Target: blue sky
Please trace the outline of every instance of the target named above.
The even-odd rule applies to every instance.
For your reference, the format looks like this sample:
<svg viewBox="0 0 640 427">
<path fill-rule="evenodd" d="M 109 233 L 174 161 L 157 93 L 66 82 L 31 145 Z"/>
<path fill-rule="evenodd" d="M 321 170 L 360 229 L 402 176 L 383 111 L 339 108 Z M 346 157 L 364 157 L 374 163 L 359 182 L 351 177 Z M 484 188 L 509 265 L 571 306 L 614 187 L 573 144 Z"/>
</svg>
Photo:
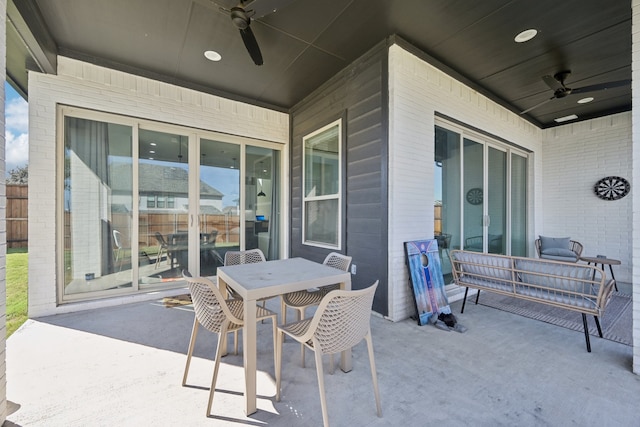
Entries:
<svg viewBox="0 0 640 427">
<path fill-rule="evenodd" d="M 8 171 L 19 166 L 25 166 L 28 162 L 28 104 L 9 84 L 5 84 L 5 132 L 6 170 Z"/>
</svg>

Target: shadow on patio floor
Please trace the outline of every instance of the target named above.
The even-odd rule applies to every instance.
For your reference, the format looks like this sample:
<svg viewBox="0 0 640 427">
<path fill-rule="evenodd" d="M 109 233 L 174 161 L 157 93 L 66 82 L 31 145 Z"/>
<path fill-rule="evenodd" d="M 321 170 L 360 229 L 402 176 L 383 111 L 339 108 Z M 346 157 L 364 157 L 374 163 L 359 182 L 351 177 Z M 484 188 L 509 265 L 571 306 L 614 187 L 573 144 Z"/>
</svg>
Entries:
<svg viewBox="0 0 640 427">
<path fill-rule="evenodd" d="M 394 323 L 373 315 L 372 328 L 384 418 L 377 418 L 365 342 L 353 348 L 353 372 L 346 374 L 337 369 L 335 375 L 325 375 L 329 415 L 332 426 L 448 425 L 588 425 L 627 426 L 640 424 L 637 398 L 640 394 L 640 377 L 631 373 L 632 347 L 596 338 L 592 340 L 592 353 L 585 352 L 584 334 L 479 305 L 469 305 L 459 319 L 469 330 L 465 333 L 446 332 L 430 326 L 419 327 L 412 320 Z M 275 402 L 271 329 L 268 323 L 258 325 L 258 412 L 247 418 L 244 414 L 242 356 L 230 354 L 223 359 L 213 405 L 214 417 L 207 419 L 205 415 L 216 337 L 202 330 L 198 337 L 187 388 L 180 386 L 193 319 L 192 307 L 180 305 L 169 309 L 159 300 L 30 320 L 7 340 L 7 398 L 16 410 L 8 416 L 8 425 L 78 426 L 95 425 L 235 425 L 314 426 L 323 424 L 313 357 L 307 357 L 307 368 L 300 368 L 300 347 L 289 340 L 284 346 L 282 402 Z M 279 300 L 268 301 L 268 307 L 278 310 Z M 451 305 L 458 314 L 460 302 Z"/>
</svg>

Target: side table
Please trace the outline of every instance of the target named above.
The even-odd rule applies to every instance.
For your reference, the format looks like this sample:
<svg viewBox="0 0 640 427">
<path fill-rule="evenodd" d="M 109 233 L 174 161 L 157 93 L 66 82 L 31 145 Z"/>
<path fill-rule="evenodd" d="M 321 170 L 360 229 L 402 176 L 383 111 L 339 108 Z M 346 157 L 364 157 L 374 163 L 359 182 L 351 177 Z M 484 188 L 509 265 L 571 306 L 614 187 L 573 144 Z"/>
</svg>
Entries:
<svg viewBox="0 0 640 427">
<path fill-rule="evenodd" d="M 600 256 L 596 257 L 591 257 L 581 256 L 579 259 L 586 262 L 589 266 L 593 262 L 596 267 L 599 263 L 604 271 L 604 265 L 608 265 L 609 267 L 612 278 L 614 281 L 615 290 L 618 291 L 616 280 L 612 269 L 612 265 L 621 265 L 621 261 L 619 260 L 609 258 Z"/>
</svg>

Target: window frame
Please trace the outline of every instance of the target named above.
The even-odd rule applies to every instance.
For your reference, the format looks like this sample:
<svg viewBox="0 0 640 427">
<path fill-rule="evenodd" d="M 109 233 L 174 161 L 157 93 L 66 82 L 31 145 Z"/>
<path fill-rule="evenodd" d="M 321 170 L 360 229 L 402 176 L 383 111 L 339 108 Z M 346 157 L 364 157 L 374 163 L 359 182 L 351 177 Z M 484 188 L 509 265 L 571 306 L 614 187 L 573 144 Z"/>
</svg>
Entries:
<svg viewBox="0 0 640 427">
<path fill-rule="evenodd" d="M 302 243 L 303 245 L 336 250 L 342 250 L 342 225 L 343 211 L 342 207 L 343 203 L 342 191 L 343 185 L 343 130 L 341 117 L 302 137 L 302 181 L 301 185 L 302 189 Z M 316 196 L 307 196 L 307 166 L 307 140 L 315 137 L 335 127 L 337 127 L 337 162 L 338 180 L 335 193 Z M 306 238 L 308 233 L 306 220 L 307 218 L 307 207 L 310 202 L 328 201 L 326 200 L 337 200 L 338 204 L 337 208 L 336 229 L 336 244 L 315 241 Z"/>
</svg>

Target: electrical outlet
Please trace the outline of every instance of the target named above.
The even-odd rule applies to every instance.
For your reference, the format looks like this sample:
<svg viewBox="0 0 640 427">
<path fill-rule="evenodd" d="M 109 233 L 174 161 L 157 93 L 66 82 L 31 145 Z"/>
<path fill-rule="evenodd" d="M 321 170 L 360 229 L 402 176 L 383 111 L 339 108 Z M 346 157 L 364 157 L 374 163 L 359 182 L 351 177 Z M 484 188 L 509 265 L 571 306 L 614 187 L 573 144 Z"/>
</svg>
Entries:
<svg viewBox="0 0 640 427">
<path fill-rule="evenodd" d="M 351 273 L 354 275 L 356 275 L 356 270 L 357 272 L 356 265 L 354 264 L 352 265 L 351 266 Z"/>
</svg>

